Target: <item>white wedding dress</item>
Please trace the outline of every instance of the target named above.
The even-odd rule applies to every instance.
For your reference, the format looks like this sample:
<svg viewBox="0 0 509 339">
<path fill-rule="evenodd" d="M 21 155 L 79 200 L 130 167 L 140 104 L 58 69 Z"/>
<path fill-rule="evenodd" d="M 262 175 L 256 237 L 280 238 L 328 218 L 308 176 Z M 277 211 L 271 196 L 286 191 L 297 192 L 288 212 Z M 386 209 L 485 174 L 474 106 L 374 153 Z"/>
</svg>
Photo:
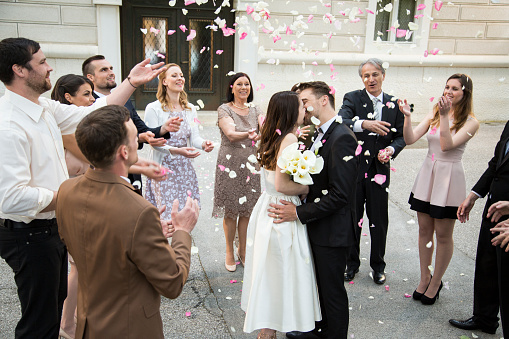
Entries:
<svg viewBox="0 0 509 339">
<path fill-rule="evenodd" d="M 273 219 L 268 216 L 269 203 L 279 203 L 280 198 L 298 205 L 302 204 L 297 196 L 287 196 L 275 191 L 275 172 L 262 169 L 261 176 L 265 183 L 265 190 L 257 201 L 250 218 L 247 233 L 246 261 L 245 265 L 242 291 L 241 306 L 246 313 L 244 331 L 249 332 L 263 328 L 268 328 L 283 332 L 296 331 L 309 331 L 315 328 L 315 321 L 320 321 L 321 317 L 315 273 L 311 250 L 306 228 L 299 220 L 278 224 L 273 223 Z"/>
</svg>

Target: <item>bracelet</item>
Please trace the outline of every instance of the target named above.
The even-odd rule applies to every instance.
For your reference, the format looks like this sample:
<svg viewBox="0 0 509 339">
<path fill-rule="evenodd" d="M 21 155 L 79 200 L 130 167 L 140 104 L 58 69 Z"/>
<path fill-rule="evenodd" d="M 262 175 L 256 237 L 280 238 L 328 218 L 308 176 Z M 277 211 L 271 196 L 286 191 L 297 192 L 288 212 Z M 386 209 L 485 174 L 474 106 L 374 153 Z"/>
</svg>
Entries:
<svg viewBox="0 0 509 339">
<path fill-rule="evenodd" d="M 130 76 L 128 76 L 127 79 L 129 83 L 132 87 L 136 89 L 137 87 L 132 84 L 130 80 Z"/>
</svg>

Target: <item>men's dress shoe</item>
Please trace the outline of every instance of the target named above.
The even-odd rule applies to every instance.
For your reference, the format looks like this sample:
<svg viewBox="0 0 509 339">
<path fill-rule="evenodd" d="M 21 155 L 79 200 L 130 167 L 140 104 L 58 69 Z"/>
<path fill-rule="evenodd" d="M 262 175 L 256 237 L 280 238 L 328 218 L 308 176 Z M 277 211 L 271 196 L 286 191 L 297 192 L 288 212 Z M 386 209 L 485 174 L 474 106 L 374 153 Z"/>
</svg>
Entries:
<svg viewBox="0 0 509 339">
<path fill-rule="evenodd" d="M 480 329 L 482 331 L 486 333 L 493 334 L 495 334 L 498 327 L 498 323 L 494 324 L 490 326 L 484 325 L 476 321 L 475 317 L 472 317 L 468 319 L 463 321 L 464 320 L 449 319 L 449 323 L 455 327 L 466 330 L 476 330 Z"/>
<path fill-rule="evenodd" d="M 373 279 L 376 284 L 384 284 L 386 280 L 386 277 L 384 272 L 379 272 L 373 271 Z"/>
<path fill-rule="evenodd" d="M 327 338 L 327 332 L 319 333 L 314 330 L 313 331 L 307 332 L 302 332 L 296 331 L 288 332 L 286 333 L 286 337 L 292 339 L 320 339 Z"/>
<path fill-rule="evenodd" d="M 344 274 L 344 281 L 352 281 L 354 279 L 355 275 L 355 274 L 359 272 L 359 270 L 358 268 L 354 270 L 347 270 Z"/>
</svg>

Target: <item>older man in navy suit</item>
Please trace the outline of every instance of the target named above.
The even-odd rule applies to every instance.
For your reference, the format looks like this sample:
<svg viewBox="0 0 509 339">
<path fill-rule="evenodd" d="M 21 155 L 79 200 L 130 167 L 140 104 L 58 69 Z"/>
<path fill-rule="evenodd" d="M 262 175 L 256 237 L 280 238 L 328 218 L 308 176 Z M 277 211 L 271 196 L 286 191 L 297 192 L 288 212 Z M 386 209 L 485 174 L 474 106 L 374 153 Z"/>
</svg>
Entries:
<svg viewBox="0 0 509 339">
<path fill-rule="evenodd" d="M 404 117 L 393 97 L 382 92 L 382 84 L 385 78 L 385 70 L 380 59 L 371 58 L 359 65 L 359 74 L 364 83 L 365 89 L 350 92 L 345 94 L 342 106 L 338 114 L 343 117 L 343 122 L 353 130 L 362 148 L 360 155 L 360 166 L 357 180 L 356 205 L 359 226 L 355 231 L 355 241 L 351 247 L 345 274 L 345 281 L 353 280 L 360 267 L 360 237 L 362 229 L 364 210 L 365 205 L 371 239 L 370 265 L 373 270 L 373 281 L 378 284 L 383 284 L 386 279 L 384 270 L 386 265 L 384 260 L 386 240 L 388 225 L 388 188 L 390 180 L 390 159 L 395 158 L 405 145 L 403 134 Z M 374 181 L 376 175 L 378 180 Z"/>
</svg>

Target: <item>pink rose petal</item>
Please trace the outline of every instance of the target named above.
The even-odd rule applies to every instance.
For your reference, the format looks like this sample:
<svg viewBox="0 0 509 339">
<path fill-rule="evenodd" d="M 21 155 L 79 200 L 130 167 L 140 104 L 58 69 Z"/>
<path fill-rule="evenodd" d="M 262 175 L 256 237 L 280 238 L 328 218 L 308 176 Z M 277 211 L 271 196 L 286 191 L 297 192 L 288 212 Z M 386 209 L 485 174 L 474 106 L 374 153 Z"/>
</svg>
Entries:
<svg viewBox="0 0 509 339">
<path fill-rule="evenodd" d="M 439 50 L 438 48 L 435 48 L 430 52 L 434 55 L 438 54 Z"/>
<path fill-rule="evenodd" d="M 276 129 L 276 131 L 275 132 L 280 135 L 282 134 L 280 129 Z"/>
<path fill-rule="evenodd" d="M 374 12 L 368 9 L 366 9 L 366 12 L 372 14 L 376 14 Z"/>
<path fill-rule="evenodd" d="M 390 167 L 390 170 L 394 172 L 396 172 L 396 169 L 394 167 Z"/>
<path fill-rule="evenodd" d="M 279 40 L 281 40 L 281 37 L 279 35 L 275 35 L 277 36 L 273 37 L 273 42 L 275 43 Z"/>
<path fill-rule="evenodd" d="M 358 221 L 358 225 L 361 229 L 362 227 L 363 219 L 361 218 L 359 222 Z"/>
<path fill-rule="evenodd" d="M 433 152 L 431 159 L 433 163 L 435 155 L 435 154 Z"/>
<path fill-rule="evenodd" d="M 237 283 L 237 280 L 235 279 L 234 279 L 230 280 L 230 282 L 231 284 L 236 283 Z"/>
<path fill-rule="evenodd" d="M 186 0 L 184 4 L 186 6 L 187 6 L 196 2 L 195 0 Z"/>
<path fill-rule="evenodd" d="M 399 29 L 398 30 L 397 28 L 396 33 L 397 38 L 401 38 L 406 36 L 407 30 Z"/>
<path fill-rule="evenodd" d="M 243 32 L 240 37 L 239 39 L 242 40 L 246 38 L 248 34 L 246 33 L 248 32 Z"/>
<path fill-rule="evenodd" d="M 330 71 L 333 72 L 334 72 L 335 68 L 333 64 L 330 64 L 329 67 L 330 67 Z"/>
<path fill-rule="evenodd" d="M 362 151 L 362 146 L 360 145 L 358 145 L 356 149 L 355 154 L 357 157 Z"/>
<path fill-rule="evenodd" d="M 290 28 L 291 27 L 287 26 L 286 33 L 286 35 L 290 35 L 294 33 L 293 32 Z"/>
<path fill-rule="evenodd" d="M 225 166 L 221 165 L 218 165 L 219 169 L 222 171 L 224 171 L 225 170 Z"/>
<path fill-rule="evenodd" d="M 417 15 L 416 15 L 413 17 L 417 19 L 422 17 L 425 15 L 423 14 L 419 14 Z"/>
<path fill-rule="evenodd" d="M 417 10 L 422 10 L 426 8 L 426 5 L 424 4 L 420 4 L 417 6 Z"/>
<path fill-rule="evenodd" d="M 192 195 L 192 192 L 189 190 L 187 190 L 187 195 L 190 196 Z"/>
<path fill-rule="evenodd" d="M 335 86 L 330 85 L 329 87 L 330 89 L 329 93 L 333 95 L 335 94 L 336 90 L 334 87 Z"/>
<path fill-rule="evenodd" d="M 265 86 L 262 82 L 260 85 L 260 89 L 262 90 L 266 87 Z"/>
<path fill-rule="evenodd" d="M 438 25 L 438 23 L 433 23 L 432 28 L 433 29 L 437 29 Z"/>
<path fill-rule="evenodd" d="M 216 53 L 217 55 L 221 55 L 223 52 L 223 50 L 217 50 Z"/>
<path fill-rule="evenodd" d="M 441 10 L 443 3 L 442 1 L 438 0 L 436 0 L 434 5 L 436 10 L 439 11 Z"/>
<path fill-rule="evenodd" d="M 307 22 L 308 23 L 312 23 L 313 22 L 313 18 L 314 16 L 313 15 L 309 15 Z"/>
<path fill-rule="evenodd" d="M 254 8 L 248 5 L 246 8 L 246 13 L 249 15 L 254 12 Z"/>
<path fill-rule="evenodd" d="M 153 28 L 155 27 L 151 27 L 150 30 L 150 32 L 154 33 L 156 35 L 158 34 L 160 30 L 158 29 Z"/>
<path fill-rule="evenodd" d="M 377 184 L 382 185 L 384 182 L 385 184 L 386 179 L 386 175 L 378 174 L 377 174 L 374 176 L 374 180 Z"/>
<path fill-rule="evenodd" d="M 194 120 L 195 123 L 201 124 L 201 123 L 199 119 L 195 117 Z"/>
<path fill-rule="evenodd" d="M 179 28 L 182 32 L 186 32 L 187 28 L 185 25 L 180 25 Z"/>
<path fill-rule="evenodd" d="M 191 311 L 190 313 L 189 311 L 185 313 L 186 318 L 187 317 L 190 317 L 191 315 Z"/>
<path fill-rule="evenodd" d="M 315 60 L 314 62 L 313 60 L 312 65 L 317 66 L 318 66 L 318 64 Z"/>
<path fill-rule="evenodd" d="M 437 129 L 438 128 L 434 127 L 430 130 L 429 134 L 434 135 L 436 134 Z"/>
<path fill-rule="evenodd" d="M 404 296 L 405 298 L 409 298 L 412 296 L 409 294 L 405 293 Z"/>
<path fill-rule="evenodd" d="M 385 285 L 385 288 L 388 293 L 389 291 L 389 285 Z"/>
<path fill-rule="evenodd" d="M 434 98 L 435 97 L 430 97 L 429 100 L 431 102 L 433 102 Z"/>
<path fill-rule="evenodd" d="M 353 285 L 355 282 L 354 281 L 350 281 L 349 284 Z"/>
<path fill-rule="evenodd" d="M 426 49 L 424 52 L 424 57 L 427 57 L 428 56 L 428 52 Z"/>
<path fill-rule="evenodd" d="M 196 31 L 194 30 L 190 30 L 190 34 L 187 36 L 186 40 L 189 41 L 193 40 L 196 36 Z"/>
<path fill-rule="evenodd" d="M 167 35 L 172 35 L 177 31 L 174 30 L 168 30 Z"/>
<path fill-rule="evenodd" d="M 365 175 L 365 178 L 369 177 L 368 176 L 366 172 L 364 175 Z"/>
</svg>

